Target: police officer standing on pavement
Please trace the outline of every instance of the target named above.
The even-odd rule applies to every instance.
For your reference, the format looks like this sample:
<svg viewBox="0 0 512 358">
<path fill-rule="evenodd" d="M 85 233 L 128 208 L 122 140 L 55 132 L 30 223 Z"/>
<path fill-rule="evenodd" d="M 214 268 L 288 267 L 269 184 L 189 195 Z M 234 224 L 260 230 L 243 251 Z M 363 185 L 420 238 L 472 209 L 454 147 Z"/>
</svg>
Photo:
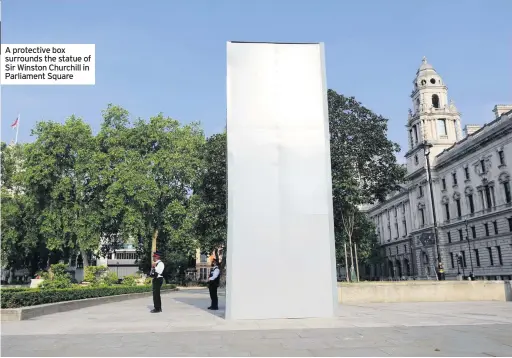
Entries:
<svg viewBox="0 0 512 358">
<path fill-rule="evenodd" d="M 155 251 L 153 255 L 153 259 L 152 268 L 150 275 L 153 278 L 152 283 L 153 296 L 154 308 L 150 313 L 157 313 L 162 312 L 161 299 L 160 291 L 163 283 L 163 279 L 164 263 L 160 260 L 162 255 L 159 251 Z"/>
<path fill-rule="evenodd" d="M 219 286 L 220 282 L 220 270 L 217 264 L 217 260 L 215 258 L 212 262 L 212 269 L 211 269 L 209 278 L 208 282 L 209 290 L 211 301 L 211 306 L 207 309 L 214 310 L 218 310 L 218 299 L 217 290 Z"/>
</svg>

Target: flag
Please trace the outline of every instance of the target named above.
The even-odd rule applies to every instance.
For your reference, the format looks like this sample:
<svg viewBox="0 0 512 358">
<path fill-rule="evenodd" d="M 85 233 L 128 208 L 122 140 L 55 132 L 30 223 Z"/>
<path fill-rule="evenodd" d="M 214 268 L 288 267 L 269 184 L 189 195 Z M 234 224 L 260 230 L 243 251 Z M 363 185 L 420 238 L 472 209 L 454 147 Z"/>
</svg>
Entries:
<svg viewBox="0 0 512 358">
<path fill-rule="evenodd" d="M 19 119 L 19 117 L 17 117 L 15 121 L 14 121 L 12 125 L 11 123 L 11 128 L 13 128 L 13 129 L 18 127 Z"/>
</svg>

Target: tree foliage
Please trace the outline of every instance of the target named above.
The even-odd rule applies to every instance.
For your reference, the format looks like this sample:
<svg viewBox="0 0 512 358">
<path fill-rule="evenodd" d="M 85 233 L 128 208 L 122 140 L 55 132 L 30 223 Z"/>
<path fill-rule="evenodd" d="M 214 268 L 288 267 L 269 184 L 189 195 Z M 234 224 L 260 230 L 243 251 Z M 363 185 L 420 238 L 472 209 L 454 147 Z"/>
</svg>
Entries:
<svg viewBox="0 0 512 358">
<path fill-rule="evenodd" d="M 158 239 L 158 249 L 174 258 L 178 256 L 187 258 L 194 253 L 197 245 L 193 230 L 195 221 L 192 190 L 202 163 L 200 152 L 204 143 L 204 134 L 197 123 L 185 125 L 160 114 L 146 121 L 141 119 L 131 122 L 127 110 L 110 104 L 103 113 L 103 122 L 98 135 L 93 135 L 91 127 L 73 115 L 62 124 L 50 121 L 38 122 L 33 131 L 35 142 L 26 145 L 19 161 L 24 175 L 16 177 L 13 155 L 21 146 L 12 147 L 2 144 L 2 201 L 2 224 L 4 231 L 1 254 L 10 260 L 11 267 L 24 250 L 48 250 L 54 258 L 64 259 L 81 252 L 85 267 L 91 254 L 111 252 L 128 242 L 135 242 L 143 259 L 141 265 L 149 269 L 152 238 Z M 20 188 L 19 195 L 14 195 L 12 188 Z"/>
<path fill-rule="evenodd" d="M 128 242 L 135 243 L 141 258 L 141 268 L 149 270 L 152 245 L 156 239 L 158 251 L 164 251 L 164 261 L 171 272 L 183 271 L 198 247 L 207 254 L 223 249 L 226 258 L 227 217 L 227 137 L 225 132 L 213 135 L 206 139 L 199 125 L 195 123 L 184 125 L 173 119 L 160 114 L 147 120 L 139 119 L 131 121 L 128 110 L 110 104 L 102 114 L 103 120 L 99 132 L 94 136 L 89 125 L 73 115 L 63 123 L 47 121 L 38 123 L 33 131 L 35 142 L 25 145 L 7 146 L 2 142 L 2 259 L 10 268 L 30 264 L 38 268 L 46 259 L 48 264 L 80 252 L 86 266 L 88 257 L 100 248 L 103 254 L 113 251 Z M 343 259 L 343 242 L 353 239 L 357 243 L 360 261 L 370 260 L 375 250 L 376 240 L 373 224 L 357 209 L 360 205 L 381 201 L 403 181 L 404 169 L 396 163 L 395 155 L 399 150 L 398 145 L 387 139 L 387 119 L 375 114 L 355 100 L 329 90 L 328 95 L 335 232 L 339 259 Z"/>
<path fill-rule="evenodd" d="M 197 184 L 194 188 L 194 192 L 197 196 L 197 218 L 195 224 L 195 230 L 202 251 L 208 254 L 215 252 L 219 260 L 218 249 L 223 249 L 224 254 L 221 263 L 221 267 L 225 267 L 225 261 L 227 249 L 227 149 L 227 138 L 226 131 L 222 133 L 213 135 L 208 138 L 202 152 L 203 167 L 199 173 Z"/>
<path fill-rule="evenodd" d="M 405 171 L 403 167 L 396 162 L 396 155 L 400 150 L 399 145 L 387 139 L 387 124 L 388 120 L 365 107 L 353 97 L 346 97 L 329 89 L 328 98 L 332 174 L 335 233 L 338 251 L 343 252 L 343 242 L 355 240 L 361 248 L 375 246 L 371 242 L 377 239 L 370 230 L 358 230 L 358 224 L 370 227 L 374 226 L 359 214 L 359 206 L 385 200 L 386 195 L 398 189 L 399 184 L 404 182 Z M 359 258 L 363 261 L 371 256 L 369 252 L 361 251 Z"/>
<path fill-rule="evenodd" d="M 25 168 L 24 173 L 26 194 L 33 199 L 40 213 L 38 220 L 39 232 L 48 249 L 53 251 L 63 251 L 67 249 L 75 249 L 81 253 L 84 260 L 84 265 L 88 266 L 87 253 L 98 248 L 101 231 L 100 225 L 101 215 L 99 196 L 94 184 L 94 180 L 97 173 L 91 170 L 90 159 L 95 150 L 95 141 L 90 127 L 79 118 L 72 116 L 62 124 L 50 121 L 38 123 L 32 133 L 37 138 L 34 142 L 28 145 L 25 157 Z"/>
</svg>

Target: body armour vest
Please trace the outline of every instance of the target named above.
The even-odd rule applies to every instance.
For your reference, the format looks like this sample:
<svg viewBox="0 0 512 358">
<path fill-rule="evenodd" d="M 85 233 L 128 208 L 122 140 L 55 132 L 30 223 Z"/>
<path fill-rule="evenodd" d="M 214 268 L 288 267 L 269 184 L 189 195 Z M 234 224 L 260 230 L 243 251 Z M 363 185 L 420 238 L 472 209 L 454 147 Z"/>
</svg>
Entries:
<svg viewBox="0 0 512 358">
<path fill-rule="evenodd" d="M 221 276 L 219 267 L 217 266 L 215 266 L 211 269 L 209 277 L 211 278 L 212 277 L 215 270 L 218 269 L 219 269 L 219 275 L 213 280 L 212 281 L 214 284 L 218 286 L 220 283 L 220 276 Z"/>
</svg>

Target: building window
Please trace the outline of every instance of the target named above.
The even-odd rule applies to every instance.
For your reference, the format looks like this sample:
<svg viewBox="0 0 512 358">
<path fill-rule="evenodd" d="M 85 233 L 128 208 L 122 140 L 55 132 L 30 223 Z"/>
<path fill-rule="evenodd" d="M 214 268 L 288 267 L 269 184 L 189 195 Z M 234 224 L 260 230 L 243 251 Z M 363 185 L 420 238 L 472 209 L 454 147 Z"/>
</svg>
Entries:
<svg viewBox="0 0 512 358">
<path fill-rule="evenodd" d="M 444 178 L 442 178 L 442 190 L 446 190 L 446 179 Z"/>
<path fill-rule="evenodd" d="M 414 124 L 413 128 L 415 143 L 418 143 L 418 132 L 416 124 L 415 126 Z"/>
<path fill-rule="evenodd" d="M 455 267 L 454 262 L 454 256 L 453 252 L 450 252 L 450 258 L 451 264 L 451 268 L 454 268 Z"/>
<path fill-rule="evenodd" d="M 420 210 L 419 208 L 420 214 L 420 222 L 423 227 L 425 225 L 425 221 L 424 210 L 422 207 Z"/>
<path fill-rule="evenodd" d="M 445 119 L 438 119 L 437 122 L 438 128 L 437 126 L 438 131 L 438 135 L 441 136 L 447 136 L 447 132 L 446 121 Z"/>
<path fill-rule="evenodd" d="M 407 253 L 407 246 L 408 245 L 404 244 L 404 253 Z"/>
<path fill-rule="evenodd" d="M 419 197 L 423 197 L 423 187 L 421 184 L 419 187 Z"/>
<path fill-rule="evenodd" d="M 471 195 L 468 195 L 468 200 L 470 212 L 472 215 L 475 211 L 474 203 L 473 194 L 469 194 Z"/>
<path fill-rule="evenodd" d="M 446 204 L 444 204 L 445 209 L 445 213 L 446 221 L 449 221 L 450 220 L 450 216 L 449 205 L 447 202 Z"/>
<path fill-rule="evenodd" d="M 406 237 L 408 234 L 407 229 L 407 225 L 405 219 L 403 223 L 404 223 L 404 230 Z"/>
<path fill-rule="evenodd" d="M 419 164 L 419 160 L 417 155 L 414 156 L 415 165 L 418 165 Z"/>
<path fill-rule="evenodd" d="M 503 260 L 501 251 L 501 247 L 500 246 L 496 246 L 497 253 L 498 255 L 499 265 L 503 265 Z"/>
<path fill-rule="evenodd" d="M 460 241 L 463 241 L 463 230 L 461 229 L 458 230 L 459 234 L 459 237 Z"/>
<path fill-rule="evenodd" d="M 400 254 L 399 253 L 399 248 L 397 245 L 396 250 L 396 255 Z"/>
<path fill-rule="evenodd" d="M 461 208 L 460 199 L 456 199 L 455 202 L 456 200 L 457 214 L 459 218 L 462 216 L 461 212 Z"/>
<path fill-rule="evenodd" d="M 505 165 L 504 151 L 502 150 L 501 149 L 498 153 L 500 165 Z"/>
<path fill-rule="evenodd" d="M 506 203 L 511 203 L 512 199 L 510 187 L 510 183 L 507 181 L 508 182 L 504 182 L 503 185 L 505 196 Z"/>
<path fill-rule="evenodd" d="M 397 238 L 400 237 L 398 223 L 395 223 L 395 227 Z"/>
<path fill-rule="evenodd" d="M 480 163 L 482 174 L 485 174 L 486 173 L 485 160 L 480 160 Z"/>
<path fill-rule="evenodd" d="M 202 263 L 206 263 L 207 261 L 207 256 L 203 254 L 201 254 L 200 257 L 200 262 Z"/>
<path fill-rule="evenodd" d="M 465 269 L 467 266 L 465 251 L 461 251 L 462 257 L 462 262 L 463 260 L 462 264 Z"/>
<path fill-rule="evenodd" d="M 472 237 L 475 238 L 476 238 L 476 227 L 474 226 L 471 227 L 472 233 Z"/>
<path fill-rule="evenodd" d="M 489 256 L 489 260 L 490 266 L 493 266 L 494 264 L 492 252 L 492 248 L 491 247 L 487 247 L 488 252 Z"/>
<path fill-rule="evenodd" d="M 491 208 L 492 206 L 492 201 L 491 190 L 489 185 L 485 185 L 485 195 L 487 204 L 487 208 Z"/>
<path fill-rule="evenodd" d="M 480 262 L 479 253 L 478 249 L 474 249 L 475 259 L 476 257 L 476 263 L 477 267 L 480 267 Z"/>
<path fill-rule="evenodd" d="M 509 231 L 512 232 L 512 218 L 507 218 L 509 227 Z"/>
<path fill-rule="evenodd" d="M 490 235 L 489 231 L 489 227 L 488 223 L 484 223 L 485 235 L 488 236 Z"/>
<path fill-rule="evenodd" d="M 498 226 L 497 221 L 493 221 L 494 230 L 494 234 L 497 235 L 498 235 Z"/>
<path fill-rule="evenodd" d="M 470 174 L 469 169 L 470 168 L 466 167 L 464 169 L 465 174 L 465 178 L 466 180 L 470 180 Z"/>
<path fill-rule="evenodd" d="M 447 235 L 448 243 L 451 243 L 452 242 L 451 237 L 451 232 L 447 232 Z"/>
<path fill-rule="evenodd" d="M 435 108 L 439 108 L 439 96 L 437 94 L 433 94 L 432 97 L 432 106 Z M 439 124 L 439 121 L 446 121 L 443 119 L 439 119 L 438 122 Z M 445 127 L 445 134 L 446 132 L 446 125 Z"/>
<path fill-rule="evenodd" d="M 452 173 L 452 178 L 454 187 L 456 185 L 458 185 L 457 178 L 457 173 Z"/>
</svg>

